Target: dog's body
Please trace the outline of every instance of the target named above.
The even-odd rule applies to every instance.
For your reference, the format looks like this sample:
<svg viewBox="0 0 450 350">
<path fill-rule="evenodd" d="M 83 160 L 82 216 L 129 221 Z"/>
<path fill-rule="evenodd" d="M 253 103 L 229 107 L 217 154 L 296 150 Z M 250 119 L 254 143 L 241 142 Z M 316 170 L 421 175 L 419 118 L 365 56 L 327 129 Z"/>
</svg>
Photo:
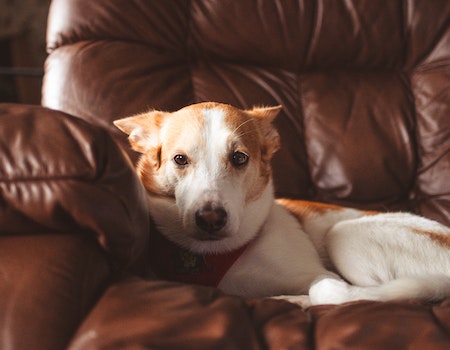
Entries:
<svg viewBox="0 0 450 350">
<path fill-rule="evenodd" d="M 359 299 L 388 300 L 411 298 L 434 300 L 450 297 L 450 229 L 436 222 L 406 213 L 386 214 L 367 212 L 323 204 L 292 200 L 274 200 L 270 163 L 272 155 L 279 147 L 279 135 L 271 124 L 281 107 L 263 108 L 243 111 L 230 106 L 216 103 L 204 103 L 186 107 L 173 113 L 155 111 L 119 120 L 114 123 L 128 135 L 132 147 L 143 154 L 138 164 L 138 173 L 149 194 L 149 207 L 151 215 L 159 229 L 168 240 L 196 254 L 221 254 L 242 249 L 242 253 L 220 280 L 218 287 L 228 293 L 249 297 L 278 296 L 303 305 L 346 302 Z"/>
</svg>

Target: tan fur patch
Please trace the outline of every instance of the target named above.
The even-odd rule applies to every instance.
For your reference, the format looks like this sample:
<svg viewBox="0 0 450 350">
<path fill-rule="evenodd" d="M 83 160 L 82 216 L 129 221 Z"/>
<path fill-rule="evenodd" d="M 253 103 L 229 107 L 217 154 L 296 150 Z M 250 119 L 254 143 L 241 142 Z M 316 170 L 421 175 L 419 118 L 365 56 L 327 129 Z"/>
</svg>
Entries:
<svg viewBox="0 0 450 350">
<path fill-rule="evenodd" d="M 159 155 L 150 152 L 146 152 L 148 153 L 143 154 L 139 160 L 137 166 L 137 173 L 143 184 L 146 189 L 150 192 L 161 195 L 168 195 L 162 192 L 159 184 L 155 183 L 154 175 L 157 171 L 159 167 L 159 160 L 154 159 L 159 157 Z"/>
<path fill-rule="evenodd" d="M 267 184 L 271 176 L 271 170 L 270 161 L 273 154 L 279 149 L 279 138 L 278 133 L 271 123 L 282 107 L 258 108 L 247 111 L 240 110 L 228 105 L 213 103 L 205 103 L 200 106 L 205 109 L 220 109 L 225 112 L 225 122 L 232 132 L 231 137 L 230 144 L 234 144 L 235 149 L 230 149 L 230 152 L 235 151 L 242 151 L 250 156 L 250 164 L 246 175 L 248 187 L 246 198 L 246 203 L 253 201 L 260 195 Z"/>
<path fill-rule="evenodd" d="M 365 210 L 363 211 L 362 211 L 365 215 L 370 216 L 377 215 L 381 213 L 377 211 Z"/>
<path fill-rule="evenodd" d="M 232 131 L 231 137 L 235 140 L 235 150 L 239 150 L 249 155 L 250 159 L 250 163 L 247 170 L 246 183 L 248 184 L 246 198 L 246 203 L 253 201 L 262 191 L 267 184 L 271 174 L 270 169 L 270 165 L 266 165 L 262 164 L 262 150 L 266 141 L 262 139 L 260 128 L 258 123 L 247 115 L 242 111 L 231 108 L 225 108 L 226 114 L 226 123 Z"/>
<path fill-rule="evenodd" d="M 346 208 L 337 205 L 315 202 L 299 200 L 283 199 L 277 199 L 277 202 L 282 205 L 297 217 L 301 222 L 307 217 L 314 215 L 323 215 L 331 211 L 340 211 Z"/>
<path fill-rule="evenodd" d="M 191 145 L 197 142 L 203 142 L 201 138 L 195 137 L 204 126 L 204 121 L 200 112 L 196 110 L 192 111 L 183 109 L 173 113 L 167 117 L 160 133 L 162 148 L 162 158 L 165 159 L 172 157 L 176 152 L 185 153 L 187 145 Z"/>
<path fill-rule="evenodd" d="M 444 248 L 449 249 L 450 249 L 450 235 L 443 232 L 436 232 L 424 230 L 412 227 L 407 228 L 417 234 L 425 236 L 429 238 L 434 242 Z"/>
</svg>

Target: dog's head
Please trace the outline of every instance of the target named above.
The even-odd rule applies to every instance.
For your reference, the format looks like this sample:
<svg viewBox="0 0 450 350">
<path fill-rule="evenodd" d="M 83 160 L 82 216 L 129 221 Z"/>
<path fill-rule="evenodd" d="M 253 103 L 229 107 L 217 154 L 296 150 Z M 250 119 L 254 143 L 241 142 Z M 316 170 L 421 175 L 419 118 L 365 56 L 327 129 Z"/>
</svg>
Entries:
<svg viewBox="0 0 450 350">
<path fill-rule="evenodd" d="M 279 135 L 271 123 L 282 107 L 256 108 L 249 110 L 241 110 L 228 105 L 216 103 L 202 103 L 189 106 L 172 113 L 154 111 L 118 120 L 113 123 L 128 135 L 132 148 L 142 154 L 137 166 L 137 172 L 149 193 L 150 210 L 152 215 L 163 234 L 176 243 L 199 253 L 212 252 L 222 252 L 238 248 L 250 240 L 260 228 L 272 205 L 271 171 L 270 162 L 273 154 L 279 147 Z"/>
</svg>

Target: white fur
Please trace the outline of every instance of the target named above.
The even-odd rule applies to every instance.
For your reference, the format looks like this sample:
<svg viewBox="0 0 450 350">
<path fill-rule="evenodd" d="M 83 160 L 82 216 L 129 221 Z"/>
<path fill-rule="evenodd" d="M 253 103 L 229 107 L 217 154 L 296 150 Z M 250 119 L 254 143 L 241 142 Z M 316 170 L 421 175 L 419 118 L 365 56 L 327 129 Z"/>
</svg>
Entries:
<svg viewBox="0 0 450 350">
<path fill-rule="evenodd" d="M 219 288 L 229 293 L 249 297 L 275 296 L 284 294 L 289 295 L 307 294 L 310 285 L 320 276 L 338 278 L 336 275 L 326 270 L 321 263 L 318 254 L 311 241 L 306 235 L 302 234 L 302 230 L 297 220 L 293 217 L 282 207 L 273 202 L 273 197 L 269 200 L 273 203 L 264 226 L 244 253 L 230 269 L 219 284 Z"/>
<path fill-rule="evenodd" d="M 302 225 L 281 205 L 275 202 L 271 180 L 251 202 L 245 202 L 250 180 L 245 175 L 248 170 L 230 170 L 229 153 L 245 134 L 235 133 L 236 127 L 226 124 L 226 108 L 206 108 L 201 105 L 200 110 L 203 120 L 203 129 L 191 132 L 192 144 L 177 146 L 192 159 L 188 171 L 180 171 L 173 163 L 168 164 L 165 173 L 156 175 L 165 178 L 174 191 L 175 198 L 149 194 L 150 212 L 162 233 L 171 240 L 197 253 L 222 253 L 236 249 L 248 243 L 248 247 L 220 281 L 219 288 L 228 293 L 249 297 L 276 296 L 307 306 L 312 304 L 337 303 L 363 299 L 376 300 L 393 300 L 411 298 L 434 300 L 450 297 L 450 254 L 448 246 L 430 238 L 430 234 L 445 237 L 450 236 L 450 229 L 433 221 L 410 214 L 400 213 L 374 215 L 352 209 L 318 211 L 302 217 Z M 194 218 L 195 212 L 210 200 L 223 206 L 229 216 L 226 225 L 221 231 L 223 238 L 216 240 L 200 240 Z M 163 126 L 160 137 L 163 143 L 172 130 Z M 251 163 L 247 169 L 261 169 L 260 164 Z M 191 109 L 196 110 L 195 104 Z"/>
</svg>

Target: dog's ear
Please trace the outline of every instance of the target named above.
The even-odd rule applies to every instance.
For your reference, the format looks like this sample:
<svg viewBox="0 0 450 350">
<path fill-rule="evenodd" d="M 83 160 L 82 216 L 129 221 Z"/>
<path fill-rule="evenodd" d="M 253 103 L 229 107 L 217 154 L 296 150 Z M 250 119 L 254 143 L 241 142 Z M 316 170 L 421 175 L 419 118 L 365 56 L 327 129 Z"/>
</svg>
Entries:
<svg viewBox="0 0 450 350">
<path fill-rule="evenodd" d="M 282 105 L 277 105 L 279 106 L 265 107 L 255 107 L 251 110 L 247 111 L 249 113 L 254 117 L 257 119 L 265 120 L 271 124 L 278 115 L 282 109 Z"/>
<path fill-rule="evenodd" d="M 125 133 L 129 135 L 128 139 L 133 149 L 138 152 L 143 153 L 151 149 L 159 146 L 159 132 L 164 118 L 168 113 L 157 111 L 153 111 L 146 113 L 137 115 L 113 121 L 115 126 Z"/>
<path fill-rule="evenodd" d="M 263 161 L 270 161 L 272 156 L 280 147 L 280 138 L 278 132 L 272 123 L 282 109 L 281 105 L 277 106 L 271 107 L 260 107 L 254 108 L 248 112 L 258 123 L 265 142 L 262 152 Z"/>
</svg>

